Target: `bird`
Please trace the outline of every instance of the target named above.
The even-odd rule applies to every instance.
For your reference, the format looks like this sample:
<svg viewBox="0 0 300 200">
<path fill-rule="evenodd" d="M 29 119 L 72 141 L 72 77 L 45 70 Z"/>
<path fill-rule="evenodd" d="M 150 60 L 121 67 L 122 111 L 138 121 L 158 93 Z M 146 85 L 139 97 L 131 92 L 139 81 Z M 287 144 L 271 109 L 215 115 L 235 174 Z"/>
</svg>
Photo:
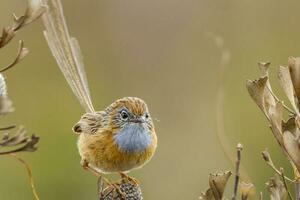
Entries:
<svg viewBox="0 0 300 200">
<path fill-rule="evenodd" d="M 74 124 L 73 131 L 80 134 L 77 145 L 82 159 L 81 163 L 84 166 L 88 165 L 102 173 L 111 173 L 118 172 L 122 175 L 134 169 L 140 168 L 150 160 L 154 154 L 157 146 L 157 138 L 154 126 L 147 105 L 142 99 L 135 97 L 124 97 L 114 102 L 103 111 L 92 113 L 87 113 L 82 116 L 78 123 Z"/>
<path fill-rule="evenodd" d="M 81 164 L 83 168 L 89 170 L 98 175 L 110 173 L 119 173 L 122 177 L 126 177 L 135 180 L 134 178 L 128 176 L 127 173 L 135 169 L 140 168 L 150 161 L 156 151 L 157 145 L 157 138 L 154 126 L 149 110 L 145 101 L 137 97 L 125 97 L 117 100 L 101 111 L 96 111 L 92 102 L 87 79 L 84 66 L 83 58 L 79 44 L 76 38 L 70 36 L 66 21 L 64 15 L 61 0 L 41 0 L 43 4 L 47 5 L 48 9 L 42 16 L 45 28 L 44 35 L 50 49 L 58 65 L 66 80 L 85 112 L 77 123 L 73 127 L 73 131 L 79 135 L 77 145 L 81 159 Z"/>
</svg>

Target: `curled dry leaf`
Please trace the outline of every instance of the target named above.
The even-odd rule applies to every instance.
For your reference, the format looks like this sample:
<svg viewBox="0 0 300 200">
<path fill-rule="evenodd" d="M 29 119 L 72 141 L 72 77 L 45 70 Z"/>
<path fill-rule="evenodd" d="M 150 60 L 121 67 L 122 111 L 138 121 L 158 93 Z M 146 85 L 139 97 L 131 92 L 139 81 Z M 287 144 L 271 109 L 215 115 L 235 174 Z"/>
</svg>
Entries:
<svg viewBox="0 0 300 200">
<path fill-rule="evenodd" d="M 20 127 L 13 136 L 7 133 L 4 134 L 2 140 L 0 141 L 0 145 L 1 149 L 4 149 L 5 147 L 9 147 L 9 150 L 5 151 L 6 150 L 2 150 L 0 153 L 0 155 L 14 153 L 23 151 L 27 151 L 31 152 L 36 150 L 37 148 L 36 144 L 38 143 L 39 139 L 40 138 L 34 135 L 29 136 L 24 128 L 25 127 Z"/>
<path fill-rule="evenodd" d="M 293 85 L 289 68 L 287 67 L 280 66 L 279 68 L 278 77 L 280 84 L 283 89 L 283 90 L 290 102 L 295 112 L 299 115 L 299 112 L 297 106 L 296 106 L 294 89 Z"/>
<path fill-rule="evenodd" d="M 266 184 L 268 190 L 270 194 L 270 199 L 273 200 L 285 200 L 287 197 L 287 192 L 285 188 L 284 184 L 281 180 L 281 177 L 277 174 L 275 174 Z"/>
<path fill-rule="evenodd" d="M 251 183 L 241 182 L 240 187 L 241 194 L 242 196 L 242 200 L 247 200 L 249 196 L 253 190 L 254 189 L 254 185 Z"/>
<path fill-rule="evenodd" d="M 212 174 L 209 175 L 209 184 L 210 188 L 205 191 L 207 192 L 201 192 L 199 199 L 208 200 L 221 200 L 223 197 L 224 191 L 226 187 L 227 182 L 231 175 L 232 174 L 231 171 L 225 171 L 227 172 L 223 172 Z"/>
<path fill-rule="evenodd" d="M 211 189 L 216 200 L 221 200 L 223 196 L 224 191 L 228 180 L 232 173 L 230 172 L 232 171 L 225 171 L 227 172 L 223 172 L 214 174 L 210 174 L 209 179 L 209 185 Z"/>
<path fill-rule="evenodd" d="M 277 102 L 276 102 L 275 106 L 270 108 L 269 111 L 269 119 L 270 127 L 275 138 L 280 146 L 283 147 L 282 130 L 282 122 L 283 108 L 281 103 Z"/>
<path fill-rule="evenodd" d="M 266 116 L 269 120 L 268 108 L 273 104 L 275 104 L 275 100 L 273 96 L 271 94 L 267 87 L 267 83 L 268 77 L 266 76 L 262 77 L 257 80 L 252 80 L 254 81 L 249 80 L 247 81 L 246 86 L 250 95 L 254 101 L 256 103 Z"/>
<path fill-rule="evenodd" d="M 299 146 L 300 131 L 298 127 L 295 122 L 295 117 L 291 117 L 288 121 L 284 122 L 283 122 L 282 126 L 283 136 L 284 147 L 288 155 L 288 157 L 293 163 L 299 172 L 300 170 L 300 144 Z"/>
<path fill-rule="evenodd" d="M 293 85 L 294 89 L 298 102 L 298 106 L 299 108 L 300 91 L 300 57 L 295 57 L 297 58 L 291 57 L 289 57 L 288 62 L 288 67 L 290 72 L 291 78 Z"/>
</svg>

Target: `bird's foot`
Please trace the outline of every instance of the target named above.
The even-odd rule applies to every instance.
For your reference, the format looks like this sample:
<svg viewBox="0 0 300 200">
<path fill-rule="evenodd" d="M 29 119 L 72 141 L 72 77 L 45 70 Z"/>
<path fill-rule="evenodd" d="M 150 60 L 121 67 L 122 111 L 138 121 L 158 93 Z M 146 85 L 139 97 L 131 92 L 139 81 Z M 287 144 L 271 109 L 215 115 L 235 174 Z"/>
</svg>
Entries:
<svg viewBox="0 0 300 200">
<path fill-rule="evenodd" d="M 119 173 L 122 179 L 125 180 L 126 180 L 132 183 L 136 186 L 140 186 L 138 185 L 140 184 L 138 180 L 134 178 L 127 175 L 126 173 L 121 172 Z"/>
<path fill-rule="evenodd" d="M 105 199 L 109 196 L 112 195 L 112 197 L 117 197 L 122 200 L 126 200 L 126 195 L 122 190 L 119 182 L 114 183 L 108 182 L 110 183 L 105 182 L 101 182 L 103 181 L 103 177 L 99 177 L 98 182 L 98 191 L 100 199 L 101 200 Z"/>
<path fill-rule="evenodd" d="M 102 174 L 90 165 L 86 160 L 82 160 L 81 163 L 82 166 L 84 170 L 90 171 L 93 174 L 99 178 L 101 178 L 104 183 L 110 186 L 112 185 L 111 181 L 110 181 L 106 178 L 102 175 L 104 174 Z"/>
</svg>

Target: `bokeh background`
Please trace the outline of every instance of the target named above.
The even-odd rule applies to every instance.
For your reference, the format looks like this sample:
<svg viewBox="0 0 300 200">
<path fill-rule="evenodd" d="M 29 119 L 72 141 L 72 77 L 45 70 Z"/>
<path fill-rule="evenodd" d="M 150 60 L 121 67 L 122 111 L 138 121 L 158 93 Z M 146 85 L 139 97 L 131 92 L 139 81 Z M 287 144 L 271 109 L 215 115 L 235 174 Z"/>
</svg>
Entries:
<svg viewBox="0 0 300 200">
<path fill-rule="evenodd" d="M 231 51 L 231 60 L 224 73 L 224 112 L 226 141 L 232 156 L 237 142 L 243 142 L 243 174 L 247 174 L 256 186 L 256 191 L 265 191 L 265 183 L 273 173 L 261 159 L 260 152 L 268 147 L 276 165 L 285 167 L 287 174 L 291 175 L 291 170 L 272 136 L 264 117 L 248 96 L 245 86 L 245 79 L 258 77 L 257 61 L 272 61 L 271 71 L 276 93 L 282 94 L 276 81 L 277 66 L 286 64 L 288 55 L 300 55 L 299 1 L 245 0 L 163 0 L 86 0 L 62 0 L 71 34 L 79 40 L 85 59 L 86 68 L 95 107 L 100 110 L 104 108 L 113 101 L 124 96 L 139 96 L 148 102 L 153 117 L 159 119 L 156 125 L 159 141 L 157 153 L 151 162 L 143 168 L 130 174 L 141 181 L 145 199 L 196 199 L 208 186 L 208 173 L 233 169 L 233 163 L 227 159 L 217 139 L 216 102 L 219 75 L 220 52 L 207 33 L 211 32 L 223 37 L 226 48 Z M 24 125 L 30 133 L 35 133 L 41 136 L 38 152 L 21 154 L 31 165 L 38 192 L 42 200 L 65 199 L 79 200 L 86 199 L 96 199 L 96 178 L 82 169 L 79 163 L 80 159 L 76 147 L 76 137 L 70 129 L 80 117 L 83 111 L 66 83 L 53 58 L 42 35 L 43 24 L 39 21 L 20 31 L 14 41 L 0 53 L 0 66 L 5 66 L 16 55 L 18 39 L 24 39 L 26 46 L 30 49 L 30 53 L 24 61 L 6 73 L 10 96 L 17 111 L 2 119 L 0 125 L 15 123 Z M 7 156 L 1 156 L 0 161 L 0 194 L 2 200 L 33 199 L 25 170 L 17 161 Z M 0 13 L 0 27 L 10 24 L 12 20 L 11 13 L 22 14 L 26 6 L 26 0 L 1 0 Z M 228 194 L 233 189 L 229 185 Z"/>
</svg>

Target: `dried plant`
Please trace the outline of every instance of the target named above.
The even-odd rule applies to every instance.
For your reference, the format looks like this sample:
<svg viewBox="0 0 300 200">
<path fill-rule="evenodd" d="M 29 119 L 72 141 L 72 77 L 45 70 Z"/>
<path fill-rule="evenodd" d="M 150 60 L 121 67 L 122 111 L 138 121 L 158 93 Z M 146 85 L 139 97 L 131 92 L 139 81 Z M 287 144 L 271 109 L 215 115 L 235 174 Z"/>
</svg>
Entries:
<svg viewBox="0 0 300 200">
<path fill-rule="evenodd" d="M 283 175 L 283 169 L 279 170 L 274 165 L 267 150 L 263 152 L 263 157 L 266 162 L 278 175 L 283 176 L 285 180 L 292 181 L 295 187 L 295 198 L 299 200 L 300 196 L 299 192 L 300 190 L 299 176 L 300 164 L 300 148 L 299 144 L 300 130 L 299 132 L 300 124 L 300 113 L 299 108 L 300 104 L 300 58 L 289 57 L 287 66 L 280 66 L 278 72 L 278 80 L 292 108 L 290 108 L 273 93 L 269 79 L 269 72 L 270 62 L 265 63 L 261 62 L 259 64 L 261 75 L 257 80 L 248 80 L 246 85 L 249 93 L 252 98 L 265 115 L 268 121 L 273 134 L 280 147 L 294 170 L 294 179 L 292 180 L 284 176 Z M 289 114 L 287 119 L 284 118 L 284 110 Z"/>
<path fill-rule="evenodd" d="M 32 152 L 36 150 L 39 137 L 33 134 L 28 136 L 27 132 L 23 126 L 20 126 L 17 130 L 12 133 L 10 131 L 17 127 L 14 125 L 4 127 L 0 128 L 0 132 L 2 132 L 2 139 L 0 139 L 0 155 L 9 155 L 13 157 L 23 164 L 26 168 L 29 177 L 32 190 L 35 199 L 39 200 L 34 184 L 31 170 L 29 166 L 23 159 L 16 155 L 16 153 L 21 152 Z M 27 8 L 24 15 L 18 17 L 13 13 L 13 22 L 10 26 L 3 28 L 2 34 L 0 37 L 0 49 L 7 45 L 14 37 L 19 30 L 37 19 L 42 15 L 46 8 L 39 0 L 29 0 Z M 17 54 L 14 60 L 4 68 L 0 69 L 0 116 L 3 117 L 7 114 L 13 112 L 14 108 L 12 105 L 12 101 L 9 99 L 5 79 L 2 73 L 6 71 L 14 66 L 20 62 L 29 53 L 28 49 L 24 47 L 24 43 L 21 39 L 19 42 L 19 49 Z"/>
<path fill-rule="evenodd" d="M 267 191 L 269 192 L 270 198 L 272 200 L 283 200 L 287 199 L 287 196 L 290 200 L 294 200 L 288 188 L 287 180 L 289 180 L 284 174 L 282 167 L 278 170 L 274 165 L 271 160 L 268 153 L 264 152 L 264 159 L 271 163 L 276 173 L 266 184 Z M 224 196 L 224 192 L 226 188 L 227 183 L 231 176 L 231 172 L 227 171 L 223 172 L 209 175 L 209 184 L 210 188 L 200 194 L 199 199 L 206 200 L 217 200 L 228 199 Z M 237 199 L 240 193 L 240 199 L 247 200 L 254 191 L 254 186 L 252 183 L 240 181 L 240 175 L 239 168 L 241 161 L 242 144 L 237 144 L 237 152 L 236 163 L 235 176 L 234 183 L 233 194 L 231 198 L 233 200 Z M 262 193 L 261 191 L 259 199 L 262 199 Z"/>
<path fill-rule="evenodd" d="M 199 197 L 199 199 L 206 200 L 219 200 L 226 199 L 224 196 L 224 192 L 226 188 L 227 183 L 229 180 L 231 176 L 232 172 L 231 171 L 227 171 L 225 172 L 221 172 L 209 175 L 209 189 L 206 190 L 206 192 L 202 192 Z M 238 188 L 240 187 L 241 199 L 244 200 L 248 199 L 249 196 L 254 187 L 252 183 L 248 183 L 242 182 L 240 184 L 240 172 L 241 156 L 242 148 L 243 148 L 241 144 L 237 144 L 237 151 L 236 166 L 234 183 L 233 194 L 231 199 L 233 200 L 237 199 L 238 192 Z"/>
<path fill-rule="evenodd" d="M 276 173 L 266 184 L 271 200 L 296 199 L 300 199 L 300 138 L 300 67 L 300 58 L 289 57 L 287 66 L 279 66 L 278 79 L 280 84 L 292 108 L 288 106 L 273 93 L 269 79 L 269 72 L 270 62 L 262 62 L 258 63 L 262 75 L 256 80 L 248 80 L 246 84 L 249 94 L 261 110 L 268 120 L 272 133 L 287 159 L 291 164 L 294 171 L 294 178 L 290 178 L 285 175 L 283 168 L 279 168 L 275 166 L 268 151 L 266 150 L 262 152 L 262 156 L 267 165 Z M 202 199 L 226 199 L 223 196 L 226 185 L 231 173 L 228 172 L 224 173 L 219 173 L 209 176 L 209 182 L 210 188 L 201 194 L 199 198 Z M 239 189 L 242 200 L 248 199 L 249 195 L 255 186 L 251 183 L 240 182 L 240 167 L 242 146 L 238 145 L 237 148 L 237 156 L 235 166 L 236 166 L 233 193 L 231 200 L 237 199 Z M 294 198 L 290 191 L 290 186 L 294 184 Z M 286 120 L 284 117 L 284 110 L 288 113 Z M 222 56 L 221 63 L 225 63 L 223 56 L 224 52 Z M 222 185 L 219 189 L 214 185 Z M 262 199 L 262 193 L 261 191 L 259 199 Z M 217 132 L 223 132 L 222 128 Z M 215 181 L 211 185 L 211 180 Z M 223 91 L 222 87 L 219 91 Z M 219 177 L 219 179 L 213 178 L 215 177 Z M 223 183 L 219 181 L 223 179 Z"/>
</svg>

